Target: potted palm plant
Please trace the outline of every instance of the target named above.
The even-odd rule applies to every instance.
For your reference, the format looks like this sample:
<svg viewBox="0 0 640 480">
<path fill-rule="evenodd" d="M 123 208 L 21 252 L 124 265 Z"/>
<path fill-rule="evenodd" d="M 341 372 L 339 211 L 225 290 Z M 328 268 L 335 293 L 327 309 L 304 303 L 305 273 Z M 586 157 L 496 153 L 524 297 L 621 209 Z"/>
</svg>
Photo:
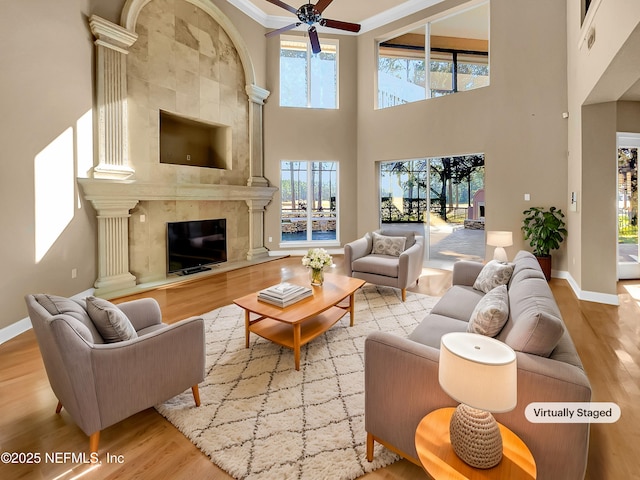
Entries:
<svg viewBox="0 0 640 480">
<path fill-rule="evenodd" d="M 539 262 L 547 280 L 551 279 L 551 250 L 558 249 L 568 233 L 565 228 L 564 215 L 561 210 L 551 206 L 548 210 L 538 207 L 532 207 L 522 212 L 525 216 L 521 229 L 524 234 L 524 239 L 529 241 L 529 245 L 533 248 L 533 253 L 537 258 Z"/>
</svg>

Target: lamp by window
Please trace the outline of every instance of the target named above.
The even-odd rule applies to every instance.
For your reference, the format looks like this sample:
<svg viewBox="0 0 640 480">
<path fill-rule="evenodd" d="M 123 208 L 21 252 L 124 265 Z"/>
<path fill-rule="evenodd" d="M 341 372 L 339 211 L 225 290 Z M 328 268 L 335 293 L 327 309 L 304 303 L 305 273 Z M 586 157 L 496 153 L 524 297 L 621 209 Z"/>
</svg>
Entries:
<svg viewBox="0 0 640 480">
<path fill-rule="evenodd" d="M 477 468 L 491 468 L 497 465 L 502 458 L 502 439 L 498 425 L 491 413 L 505 412 L 513 410 L 517 403 L 517 369 L 515 352 L 507 345 L 490 337 L 472 333 L 455 332 L 443 335 L 441 339 L 439 367 L 439 382 L 444 391 L 450 396 L 461 403 L 454 412 L 450 424 L 450 439 L 453 450 L 466 463 Z"/>
<path fill-rule="evenodd" d="M 512 231 L 487 231 L 487 245 L 496 247 L 494 251 L 494 260 L 502 262 L 507 262 L 508 260 L 506 252 L 504 248 L 513 245 Z"/>
</svg>

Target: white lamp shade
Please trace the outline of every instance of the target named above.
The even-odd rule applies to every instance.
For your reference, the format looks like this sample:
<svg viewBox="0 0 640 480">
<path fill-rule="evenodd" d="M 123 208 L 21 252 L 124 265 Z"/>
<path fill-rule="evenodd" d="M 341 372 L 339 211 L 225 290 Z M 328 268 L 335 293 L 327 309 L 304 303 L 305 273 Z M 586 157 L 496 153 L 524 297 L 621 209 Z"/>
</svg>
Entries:
<svg viewBox="0 0 640 480">
<path fill-rule="evenodd" d="M 439 382 L 444 391 L 454 399 L 471 407 L 492 412 L 505 412 L 513 410 L 517 403 L 517 366 L 515 352 L 507 345 L 490 337 L 473 333 L 456 332 L 443 335 L 441 339 L 439 366 Z"/>
<path fill-rule="evenodd" d="M 491 246 L 500 247 L 507 247 L 513 245 L 513 237 L 511 231 L 487 231 L 487 245 Z"/>
</svg>

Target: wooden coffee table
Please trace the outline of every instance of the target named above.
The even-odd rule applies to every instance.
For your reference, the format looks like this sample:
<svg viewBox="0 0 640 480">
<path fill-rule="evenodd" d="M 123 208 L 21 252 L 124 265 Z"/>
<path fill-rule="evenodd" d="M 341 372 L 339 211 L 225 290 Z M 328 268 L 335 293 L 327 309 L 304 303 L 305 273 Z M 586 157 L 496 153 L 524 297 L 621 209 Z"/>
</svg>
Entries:
<svg viewBox="0 0 640 480">
<path fill-rule="evenodd" d="M 312 287 L 313 295 L 285 308 L 281 308 L 258 300 L 256 292 L 234 300 L 234 303 L 245 310 L 245 321 L 246 349 L 250 344 L 250 333 L 254 333 L 277 344 L 293 350 L 296 371 L 300 369 L 300 348 L 329 329 L 348 312 L 350 313 L 350 327 L 354 324 L 354 294 L 366 281 L 336 274 L 325 274 L 325 281 L 322 287 Z M 290 284 L 309 285 L 308 277 L 297 277 L 286 281 Z"/>
</svg>

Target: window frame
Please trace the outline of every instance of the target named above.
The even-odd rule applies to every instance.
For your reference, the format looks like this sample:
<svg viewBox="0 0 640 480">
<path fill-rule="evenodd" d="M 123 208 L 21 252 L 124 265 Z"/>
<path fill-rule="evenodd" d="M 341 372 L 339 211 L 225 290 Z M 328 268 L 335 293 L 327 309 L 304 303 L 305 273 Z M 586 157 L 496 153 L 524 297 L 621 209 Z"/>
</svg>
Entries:
<svg viewBox="0 0 640 480">
<path fill-rule="evenodd" d="M 491 47 L 490 38 L 487 39 L 487 52 L 463 48 L 447 48 L 432 46 L 432 33 L 431 28 L 432 24 L 455 16 L 484 5 L 490 6 L 490 0 L 473 0 L 463 7 L 455 7 L 414 25 L 416 26 L 395 32 L 377 40 L 376 45 L 376 64 L 374 108 L 379 110 L 439 97 L 447 94 L 474 90 L 490 86 L 490 55 Z M 380 69 L 381 49 L 393 50 L 395 47 L 406 55 L 398 54 L 398 58 L 421 60 L 425 65 L 425 85 L 414 84 L 424 89 L 424 98 L 404 100 L 398 96 L 394 96 L 402 101 L 392 105 L 384 105 L 382 100 L 390 92 L 380 91 Z M 457 88 L 457 55 L 486 56 L 488 70 L 487 83 L 469 90 Z M 436 55 L 447 53 L 452 54 L 452 90 L 442 95 L 434 95 L 431 83 L 432 53 Z M 416 44 L 401 45 L 393 42 L 406 34 L 414 33 L 421 28 L 424 28 L 425 36 L 424 46 Z M 490 27 L 490 9 L 487 20 L 487 27 Z M 389 54 L 382 54 L 383 57 L 392 58 Z"/>
<path fill-rule="evenodd" d="M 302 37 L 302 36 L 280 35 L 279 60 L 279 106 L 282 108 L 300 108 L 322 110 L 339 110 L 340 86 L 340 70 L 339 65 L 340 61 L 339 46 L 339 39 L 319 38 L 321 48 L 329 45 L 335 48 L 335 107 L 316 107 L 312 105 L 312 83 L 313 85 L 311 59 L 316 54 L 313 54 L 311 44 L 308 36 Z M 296 105 L 283 105 L 282 102 L 282 48 L 283 42 L 287 42 L 306 43 L 306 74 L 307 82 L 306 86 L 307 94 L 307 99 L 306 106 Z"/>
<path fill-rule="evenodd" d="M 311 186 L 313 186 L 313 175 L 314 171 L 312 167 L 313 163 L 331 163 L 335 164 L 335 210 L 333 211 L 335 222 L 335 239 L 329 240 L 313 240 L 313 209 L 308 207 L 306 213 L 307 231 L 307 236 L 306 240 L 301 240 L 285 241 L 282 237 L 283 202 L 281 196 L 280 207 L 280 231 L 279 248 L 312 247 L 341 247 L 340 238 L 340 162 L 336 160 L 280 160 L 280 192 L 284 191 L 282 183 L 285 178 L 283 166 L 284 163 L 303 163 L 307 164 L 306 172 L 308 177 L 306 178 L 307 186 L 306 205 L 312 205 L 314 190 Z"/>
</svg>

